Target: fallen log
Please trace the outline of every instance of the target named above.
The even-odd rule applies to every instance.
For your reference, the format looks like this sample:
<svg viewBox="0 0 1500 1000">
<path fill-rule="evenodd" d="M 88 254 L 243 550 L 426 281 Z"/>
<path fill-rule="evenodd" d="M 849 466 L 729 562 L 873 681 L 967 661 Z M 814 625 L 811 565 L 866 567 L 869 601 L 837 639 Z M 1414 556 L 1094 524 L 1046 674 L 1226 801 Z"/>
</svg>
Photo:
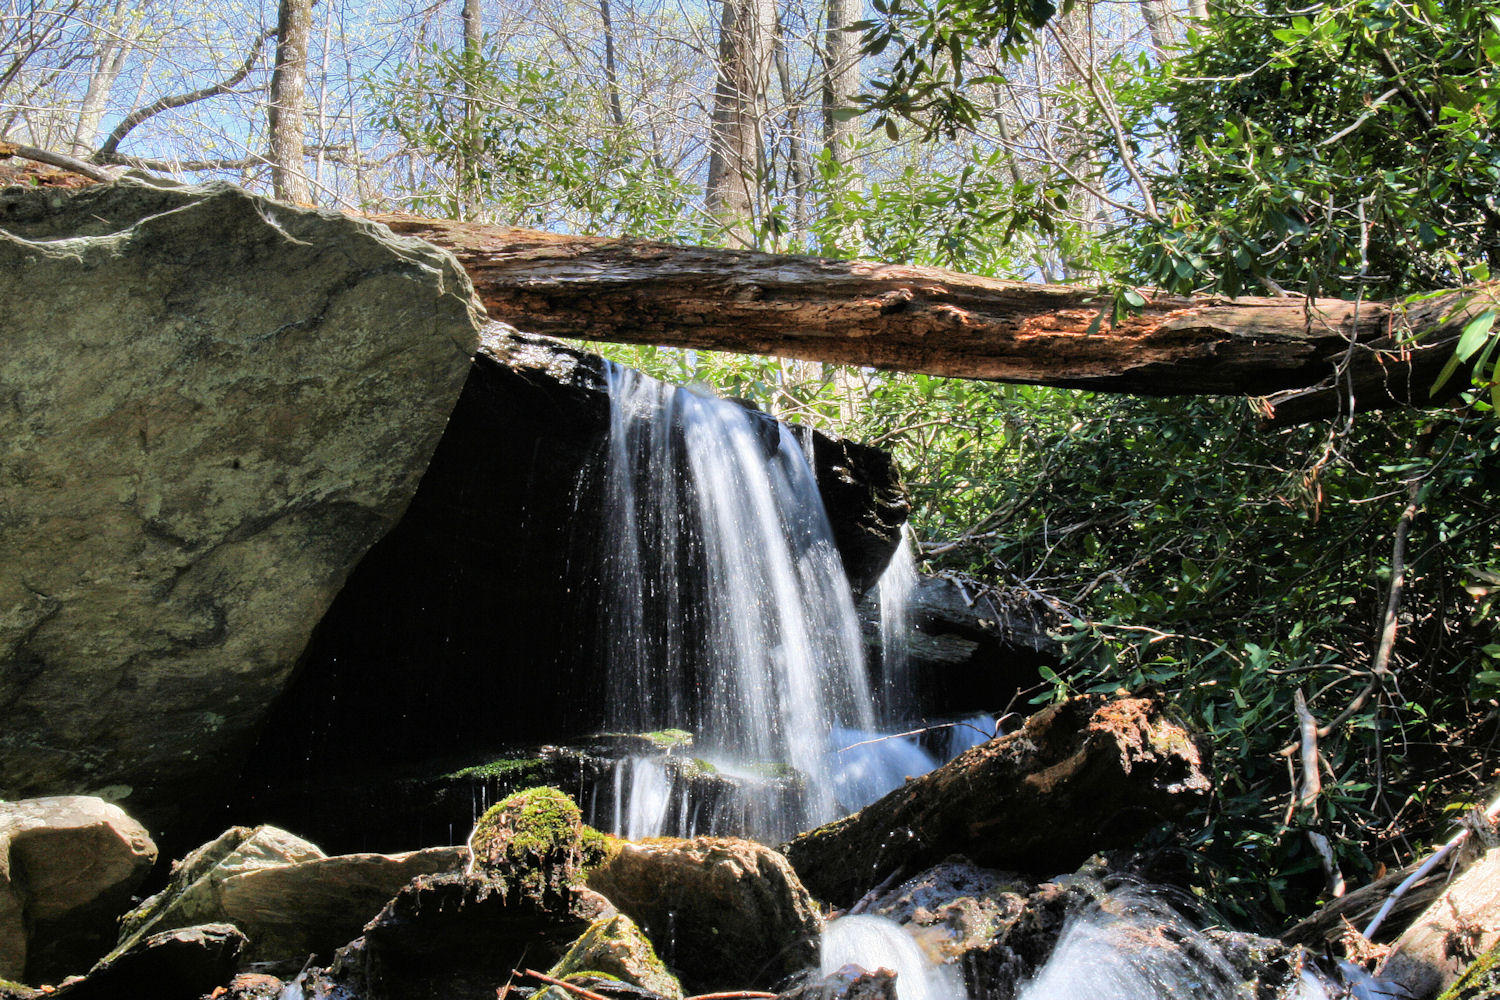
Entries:
<svg viewBox="0 0 1500 1000">
<path fill-rule="evenodd" d="M 1445 294 L 1412 304 L 1251 297 L 1230 299 L 1147 293 L 1139 313 L 1111 325 L 1112 297 L 1095 289 L 1000 280 L 926 267 L 675 246 L 640 240 L 558 235 L 491 225 L 396 215 L 372 216 L 400 233 L 419 237 L 452 251 L 468 272 L 491 317 L 530 332 L 590 340 L 735 351 L 947 376 L 1152 395 L 1217 394 L 1267 396 L 1277 422 L 1295 422 L 1338 411 L 1352 399 L 1356 409 L 1433 404 L 1431 387 L 1467 321 L 1497 302 L 1500 283 Z M 1466 380 L 1455 377 L 1446 388 L 1450 397 Z"/>
<path fill-rule="evenodd" d="M 1455 982 L 1471 962 L 1500 943 L 1500 849 L 1492 848 L 1451 884 L 1395 942 L 1378 972 L 1382 978 L 1401 985 L 1409 996 L 1421 1000 L 1435 996 Z"/>
<path fill-rule="evenodd" d="M 1087 696 L 1050 706 L 1030 717 L 1022 728 L 968 751 L 934 771 L 914 779 L 859 812 L 794 838 L 783 850 L 807 888 L 826 902 L 847 907 L 873 886 L 898 873 L 914 873 L 954 854 L 962 854 L 978 865 L 1049 876 L 1070 871 L 1096 851 L 1127 846 L 1165 820 L 1179 817 L 1206 801 L 1211 787 L 1196 742 L 1155 701 L 1142 698 L 1108 701 L 1098 696 Z"/>
</svg>

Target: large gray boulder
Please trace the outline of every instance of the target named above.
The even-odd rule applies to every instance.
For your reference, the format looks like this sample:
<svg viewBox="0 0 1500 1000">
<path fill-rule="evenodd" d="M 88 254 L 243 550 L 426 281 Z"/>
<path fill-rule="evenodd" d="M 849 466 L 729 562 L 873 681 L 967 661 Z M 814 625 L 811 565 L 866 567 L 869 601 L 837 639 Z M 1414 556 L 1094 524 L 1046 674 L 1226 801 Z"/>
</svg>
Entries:
<svg viewBox="0 0 1500 1000">
<path fill-rule="evenodd" d="M 0 980 L 49 981 L 86 970 L 112 941 L 116 918 L 127 906 L 132 892 L 150 872 L 158 851 L 144 827 L 116 806 L 93 797 L 63 796 L 0 803 Z"/>
<path fill-rule="evenodd" d="M 468 373 L 480 322 L 467 277 L 450 255 L 366 221 L 277 204 L 226 186 L 187 188 L 127 180 L 74 192 L 9 188 L 0 193 L 0 506 L 0 797 L 86 790 L 129 805 L 146 822 L 159 825 L 221 778 L 244 749 L 352 566 L 406 508 Z"/>
<path fill-rule="evenodd" d="M 163 931 L 210 923 L 231 923 L 249 939 L 242 961 L 278 963 L 294 974 L 312 953 L 331 959 L 335 950 L 350 941 L 407 883 L 419 876 L 462 870 L 468 859 L 463 847 L 436 847 L 397 855 L 359 854 L 328 857 L 311 844 L 275 827 L 263 826 L 250 830 L 237 826 L 187 856 L 175 866 L 170 884 L 121 920 L 120 953 Z"/>
</svg>

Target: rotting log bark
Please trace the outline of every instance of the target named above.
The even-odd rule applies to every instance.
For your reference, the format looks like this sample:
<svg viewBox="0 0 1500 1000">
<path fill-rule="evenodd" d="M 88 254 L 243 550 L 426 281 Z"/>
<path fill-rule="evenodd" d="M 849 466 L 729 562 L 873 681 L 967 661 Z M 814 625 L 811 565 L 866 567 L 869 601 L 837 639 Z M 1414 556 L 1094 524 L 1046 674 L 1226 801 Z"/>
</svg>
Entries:
<svg viewBox="0 0 1500 1000">
<path fill-rule="evenodd" d="M 1400 985 L 1409 997 L 1431 998 L 1454 983 L 1472 961 L 1500 943 L 1500 849 L 1491 848 L 1448 887 L 1399 937 L 1379 971 L 1381 977 Z"/>
<path fill-rule="evenodd" d="M 795 838 L 784 851 L 808 889 L 825 901 L 846 907 L 883 880 L 927 867 L 955 853 L 983 866 L 1051 875 L 1071 870 L 1096 851 L 1126 846 L 1158 824 L 1205 802 L 1211 788 L 1198 745 L 1150 699 L 1109 700 L 1089 695 L 1051 706 L 1030 717 L 1022 728 L 966 752 L 939 769 L 912 780 L 861 811 Z"/>
<path fill-rule="evenodd" d="M 584 339 L 759 353 L 957 377 L 1156 395 L 1231 394 L 1272 397 L 1277 422 L 1294 422 L 1340 411 L 1352 394 L 1356 409 L 1433 403 L 1429 390 L 1467 320 L 1500 300 L 1500 282 L 1411 304 L 1270 298 L 1223 299 L 1150 294 L 1138 315 L 1088 331 L 1113 300 L 1094 289 L 999 280 L 924 267 L 673 246 L 648 241 L 556 235 L 504 227 L 397 215 L 374 216 L 399 233 L 420 237 L 452 251 L 466 268 L 491 317 L 531 332 Z M 1450 394 L 1464 381 L 1451 379 Z"/>
</svg>

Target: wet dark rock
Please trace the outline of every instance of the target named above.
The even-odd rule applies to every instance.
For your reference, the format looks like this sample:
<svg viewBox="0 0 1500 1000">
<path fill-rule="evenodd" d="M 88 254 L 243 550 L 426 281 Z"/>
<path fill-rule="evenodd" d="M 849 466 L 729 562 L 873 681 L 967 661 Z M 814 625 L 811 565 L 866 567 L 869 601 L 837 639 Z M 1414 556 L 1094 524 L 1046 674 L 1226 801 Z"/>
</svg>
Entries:
<svg viewBox="0 0 1500 1000">
<path fill-rule="evenodd" d="M 598 615 L 602 493 L 594 469 L 610 418 L 599 357 L 495 327 L 487 333 L 451 420 L 403 520 L 363 559 L 313 636 L 295 679 L 273 714 L 238 797 L 235 814 L 308 832 L 330 850 L 394 852 L 428 845 L 461 836 L 485 805 L 473 780 L 433 781 L 486 761 L 515 760 L 533 775 L 494 793 L 541 782 L 580 795 L 596 763 L 568 752 L 523 765 L 515 747 L 587 743 L 607 719 L 606 642 Z M 855 567 L 855 585 L 867 585 L 888 560 L 905 507 L 904 493 L 883 453 L 814 435 L 813 452 L 847 566 Z M 414 761 L 435 762 L 403 792 L 389 796 L 387 774 Z"/>
<path fill-rule="evenodd" d="M 275 203 L 228 186 L 187 187 L 126 179 L 77 191 L 9 188 L 0 193 L 0 455 L 0 799 L 85 790 L 121 803 L 153 830 L 202 815 L 250 749 L 268 706 L 285 685 L 315 626 L 359 558 L 401 517 L 462 387 L 478 337 L 478 316 L 467 276 L 449 254 L 365 220 Z"/>
<path fill-rule="evenodd" d="M 588 882 L 642 928 L 691 993 L 764 987 L 814 962 L 822 923 L 813 901 L 784 857 L 763 845 L 739 839 L 702 837 L 691 840 L 657 839 L 641 843 L 617 843 L 606 861 L 589 875 Z"/>
<path fill-rule="evenodd" d="M 51 995 L 62 1000 L 118 1000 L 149 997 L 153 1000 L 196 1000 L 230 980 L 247 941 L 244 935 L 232 925 L 219 923 L 177 929 L 150 936 L 126 952 L 111 956 L 97 965 L 82 979 L 64 985 Z"/>
<path fill-rule="evenodd" d="M 797 837 L 785 849 L 806 886 L 818 897 L 838 905 L 849 905 L 873 886 L 906 872 L 917 872 L 951 854 L 962 854 L 980 865 L 1047 875 L 1073 869 L 1095 851 L 1127 845 L 1153 828 L 1205 803 L 1211 787 L 1201 752 L 1193 737 L 1151 699 L 1110 700 L 1092 695 L 1053 705 L 1030 717 L 1022 728 L 968 751 L 939 769 L 913 780 L 857 813 Z"/>
<path fill-rule="evenodd" d="M 1246 996 L 1255 1000 L 1283 1000 L 1295 996 L 1304 972 L 1312 967 L 1315 958 L 1305 947 L 1249 933 L 1216 929 L 1205 931 L 1205 936 L 1219 949 L 1220 953 L 1239 977 Z"/>
<path fill-rule="evenodd" d="M 212 993 L 205 996 L 213 1000 L 279 1000 L 286 984 L 281 980 L 268 974 L 252 972 L 243 972 L 234 976 L 226 985 L 223 992 L 216 996 Z"/>
<path fill-rule="evenodd" d="M 157 848 L 145 828 L 117 806 L 90 796 L 59 796 L 0 803 L 0 978 L 50 983 L 88 969 L 114 942 L 117 919 L 156 861 Z"/>
<path fill-rule="evenodd" d="M 576 886 L 559 887 L 478 869 L 474 874 L 451 873 L 420 877 L 401 890 L 365 928 L 363 936 L 339 951 L 331 973 L 342 986 L 366 1000 L 492 1000 L 517 967 L 551 966 L 593 922 L 616 911 L 599 893 Z"/>
<path fill-rule="evenodd" d="M 914 699 L 925 714 L 938 716 L 971 713 L 976 706 L 1004 706 L 1018 690 L 1037 683 L 1038 666 L 1056 666 L 1062 649 L 1052 633 L 1058 615 L 1041 599 L 1018 589 L 981 588 L 978 584 L 962 586 L 950 578 L 921 574 L 911 598 L 910 675 Z M 880 647 L 880 610 L 877 592 L 866 593 L 857 607 L 866 644 L 875 651 Z"/>
<path fill-rule="evenodd" d="M 807 981 L 779 994 L 777 1000 L 897 1000 L 896 987 L 896 976 L 889 970 L 883 969 L 868 971 L 856 965 L 847 965 L 824 977 L 809 977 Z"/>
</svg>

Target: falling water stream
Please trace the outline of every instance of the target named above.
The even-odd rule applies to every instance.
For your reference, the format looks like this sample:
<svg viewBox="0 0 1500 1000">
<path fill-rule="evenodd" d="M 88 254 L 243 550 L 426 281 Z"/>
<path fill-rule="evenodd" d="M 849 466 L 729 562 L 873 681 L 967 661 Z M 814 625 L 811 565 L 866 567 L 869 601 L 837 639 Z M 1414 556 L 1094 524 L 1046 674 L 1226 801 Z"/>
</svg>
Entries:
<svg viewBox="0 0 1500 1000">
<path fill-rule="evenodd" d="M 629 734 L 680 728 L 696 735 L 692 747 L 620 763 L 607 796 L 614 832 L 637 836 L 665 833 L 739 833 L 774 841 L 858 808 L 942 761 L 914 738 L 885 735 L 913 715 L 907 659 L 908 606 L 917 575 L 909 536 L 879 584 L 884 655 L 874 691 L 852 596 L 810 463 L 792 428 L 744 405 L 657 381 L 620 365 L 607 371 L 612 413 L 605 466 L 605 619 L 612 729 Z M 708 803 L 678 787 L 711 773 L 721 794 Z"/>
</svg>

